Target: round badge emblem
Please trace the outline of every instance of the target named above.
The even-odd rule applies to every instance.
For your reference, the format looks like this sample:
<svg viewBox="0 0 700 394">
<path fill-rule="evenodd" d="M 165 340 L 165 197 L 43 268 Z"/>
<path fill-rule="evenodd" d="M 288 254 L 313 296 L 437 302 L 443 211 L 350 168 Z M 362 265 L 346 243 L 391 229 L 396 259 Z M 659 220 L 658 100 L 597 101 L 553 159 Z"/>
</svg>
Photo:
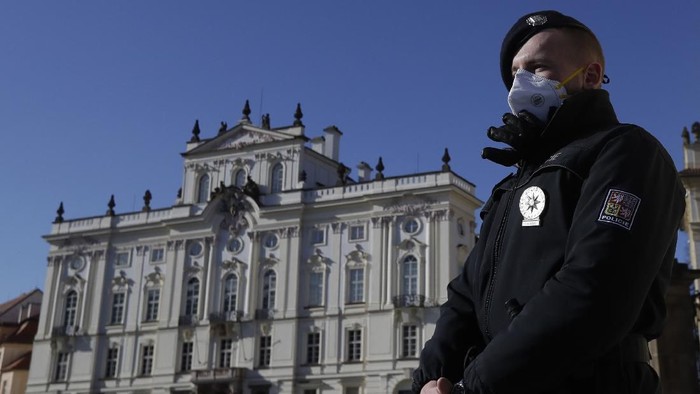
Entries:
<svg viewBox="0 0 700 394">
<path fill-rule="evenodd" d="M 544 24 L 547 22 L 547 18 L 545 15 L 541 15 L 537 14 L 539 15 L 534 15 L 529 17 L 526 19 L 526 23 L 531 26 L 539 26 Z"/>
<path fill-rule="evenodd" d="M 534 106 L 539 107 L 543 105 L 545 101 L 545 99 L 543 95 L 538 93 L 531 96 L 531 102 Z"/>
<path fill-rule="evenodd" d="M 540 188 L 536 186 L 531 186 L 524 191 L 520 198 L 519 205 L 520 211 L 523 217 L 522 226 L 539 226 L 540 222 L 539 218 L 544 210 L 546 202 L 546 197 L 544 191 Z"/>
</svg>

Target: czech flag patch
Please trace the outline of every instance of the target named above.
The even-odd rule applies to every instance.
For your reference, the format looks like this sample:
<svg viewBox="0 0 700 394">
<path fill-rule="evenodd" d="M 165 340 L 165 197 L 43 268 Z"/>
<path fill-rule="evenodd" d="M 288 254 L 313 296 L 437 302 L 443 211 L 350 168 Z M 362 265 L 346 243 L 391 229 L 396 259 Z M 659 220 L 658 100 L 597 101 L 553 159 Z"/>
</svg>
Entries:
<svg viewBox="0 0 700 394">
<path fill-rule="evenodd" d="M 631 229 L 635 215 L 640 204 L 641 199 L 633 194 L 623 191 L 615 189 L 610 189 L 605 200 L 603 207 L 599 216 L 598 221 L 603 222 L 612 223 L 629 230 Z"/>
</svg>

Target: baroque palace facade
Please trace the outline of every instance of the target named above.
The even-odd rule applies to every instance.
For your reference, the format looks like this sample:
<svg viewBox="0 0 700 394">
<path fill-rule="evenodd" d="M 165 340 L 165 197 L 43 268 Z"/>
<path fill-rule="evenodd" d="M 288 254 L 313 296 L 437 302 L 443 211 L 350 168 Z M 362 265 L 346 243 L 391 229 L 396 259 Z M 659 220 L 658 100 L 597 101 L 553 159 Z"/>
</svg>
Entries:
<svg viewBox="0 0 700 394">
<path fill-rule="evenodd" d="M 27 392 L 74 393 L 283 393 L 316 394 L 403 393 L 410 389 L 410 375 L 425 340 L 431 336 L 449 280 L 456 276 L 475 241 L 475 210 L 480 206 L 473 185 L 451 171 L 446 150 L 440 171 L 384 177 L 381 157 L 375 170 L 362 161 L 355 180 L 339 161 L 340 130 L 331 125 L 315 138 L 306 137 L 299 105 L 292 126 L 271 128 L 268 114 L 259 126 L 251 124 L 247 102 L 240 122 L 230 129 L 224 122 L 215 138 L 200 138 L 198 122 L 185 150 L 182 187 L 174 206 L 152 210 L 148 190 L 140 212 L 115 213 L 112 199 L 104 216 L 64 220 L 62 204 L 47 240 L 50 246 L 41 315 L 33 353 Z"/>
</svg>

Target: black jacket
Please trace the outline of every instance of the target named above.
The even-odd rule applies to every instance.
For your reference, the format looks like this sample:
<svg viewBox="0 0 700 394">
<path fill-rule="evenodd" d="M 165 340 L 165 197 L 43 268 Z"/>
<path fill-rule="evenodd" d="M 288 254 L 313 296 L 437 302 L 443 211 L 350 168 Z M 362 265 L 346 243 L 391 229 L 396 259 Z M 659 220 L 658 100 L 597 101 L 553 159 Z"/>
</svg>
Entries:
<svg viewBox="0 0 700 394">
<path fill-rule="evenodd" d="M 468 393 L 518 393 L 571 392 L 588 384 L 588 392 L 602 392 L 590 367 L 601 362 L 626 338 L 636 334 L 652 340 L 660 334 L 665 316 L 664 294 L 669 282 L 674 257 L 677 231 L 684 209 L 684 191 L 671 158 L 655 138 L 637 126 L 619 124 L 605 90 L 582 92 L 564 101 L 545 129 L 536 148 L 520 166 L 518 171 L 497 184 L 481 213 L 483 221 L 479 240 L 465 263 L 462 274 L 448 285 L 448 301 L 443 304 L 434 334 L 421 353 L 420 367 L 414 372 L 414 389 L 443 375 L 453 382 L 463 379 Z M 464 370 L 463 361 L 470 347 L 482 349 Z M 621 382 L 631 377 L 618 376 L 630 373 L 620 370 L 608 378 Z M 523 212 L 533 217 L 539 212 L 538 223 L 524 221 Z"/>
</svg>

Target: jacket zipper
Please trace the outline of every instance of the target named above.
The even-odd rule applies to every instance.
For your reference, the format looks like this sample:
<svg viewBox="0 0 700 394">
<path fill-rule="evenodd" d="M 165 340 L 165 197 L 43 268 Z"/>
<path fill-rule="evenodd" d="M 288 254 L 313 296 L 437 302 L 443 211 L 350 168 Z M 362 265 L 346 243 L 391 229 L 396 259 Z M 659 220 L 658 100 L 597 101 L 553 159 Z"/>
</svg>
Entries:
<svg viewBox="0 0 700 394">
<path fill-rule="evenodd" d="M 523 172 L 521 167 L 520 167 L 517 174 L 515 182 L 514 182 L 507 200 L 507 204 L 496 235 L 496 240 L 494 244 L 494 249 L 491 264 L 491 270 L 485 305 L 485 333 L 488 338 L 492 340 L 489 323 L 489 316 L 497 272 L 499 253 L 512 204 L 515 196 L 515 191 L 518 187 L 521 176 Z"/>
</svg>

